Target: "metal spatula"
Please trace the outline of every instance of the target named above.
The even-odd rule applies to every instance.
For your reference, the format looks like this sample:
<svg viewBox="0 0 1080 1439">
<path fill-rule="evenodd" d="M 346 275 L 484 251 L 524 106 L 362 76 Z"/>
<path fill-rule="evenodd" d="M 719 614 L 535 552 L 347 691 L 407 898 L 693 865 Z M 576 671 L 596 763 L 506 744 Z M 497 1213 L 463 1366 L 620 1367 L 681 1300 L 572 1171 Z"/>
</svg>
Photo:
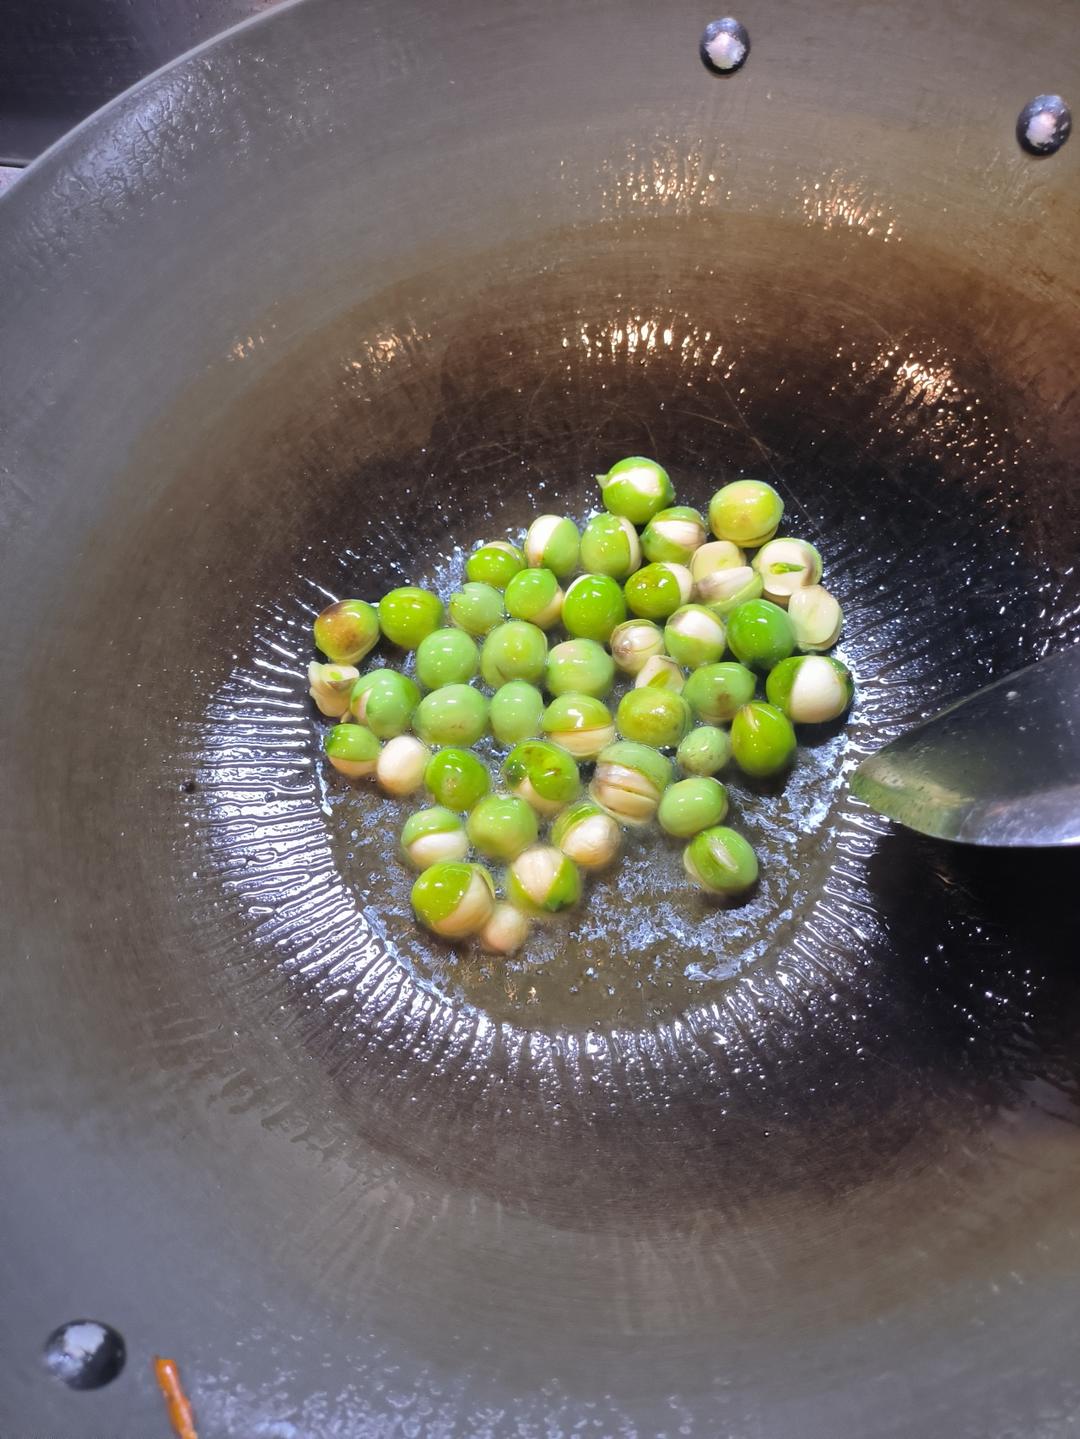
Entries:
<svg viewBox="0 0 1080 1439">
<path fill-rule="evenodd" d="M 879 812 L 927 835 L 966 843 L 993 846 L 1059 846 L 1080 844 L 1080 649 L 1080 644 L 1014 673 L 951 706 L 862 762 L 852 779 L 853 793 Z"/>
</svg>

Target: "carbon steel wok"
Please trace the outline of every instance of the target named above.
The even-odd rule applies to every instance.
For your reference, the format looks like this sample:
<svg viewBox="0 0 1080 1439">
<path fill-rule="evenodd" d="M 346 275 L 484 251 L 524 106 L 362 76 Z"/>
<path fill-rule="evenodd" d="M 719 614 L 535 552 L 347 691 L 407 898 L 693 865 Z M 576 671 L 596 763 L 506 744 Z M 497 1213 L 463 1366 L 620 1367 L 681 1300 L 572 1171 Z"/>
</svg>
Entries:
<svg viewBox="0 0 1080 1439">
<path fill-rule="evenodd" d="M 0 205 L 2 498 L 4 1004 L 0 1433 L 141 1439 L 168 1432 L 148 1361 L 156 1351 L 179 1361 L 205 1439 L 353 1435 L 1059 1436 L 1080 1415 L 1077 855 L 976 854 L 895 832 L 848 797 L 843 778 L 861 755 L 955 696 L 1079 637 L 1080 144 L 1035 161 L 1015 145 L 1015 113 L 1038 91 L 1080 95 L 1071 5 L 747 3 L 753 53 L 738 76 L 711 77 L 696 57 L 706 10 L 634 0 L 438 5 L 423 0 L 309 0 L 241 29 L 148 79 L 51 150 Z M 543 509 L 587 510 L 592 473 L 631 451 L 660 456 L 691 501 L 739 472 L 770 476 L 787 494 L 793 525 L 829 555 L 860 695 L 850 728 L 823 738 L 783 794 L 735 793 L 766 874 L 752 905 L 722 914 L 691 898 L 657 849 L 599 889 L 579 930 L 554 934 L 536 961 L 486 969 L 414 937 L 393 846 L 396 807 L 323 782 L 302 678 L 310 618 L 328 593 L 376 594 L 403 575 L 452 582 L 462 549 Z M 128 1367 L 108 1388 L 77 1394 L 48 1377 L 39 1350 L 54 1325 L 87 1314 L 115 1325 L 128 1343 Z"/>
</svg>

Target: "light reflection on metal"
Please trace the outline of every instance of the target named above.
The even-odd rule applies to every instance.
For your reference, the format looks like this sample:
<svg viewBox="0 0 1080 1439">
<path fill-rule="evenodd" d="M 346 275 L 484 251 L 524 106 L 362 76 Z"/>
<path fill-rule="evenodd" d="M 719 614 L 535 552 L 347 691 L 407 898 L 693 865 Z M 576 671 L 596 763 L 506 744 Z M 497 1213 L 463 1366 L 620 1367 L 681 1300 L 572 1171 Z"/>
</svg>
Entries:
<svg viewBox="0 0 1080 1439">
<path fill-rule="evenodd" d="M 357 352 L 346 361 L 346 369 L 376 377 L 384 373 L 395 363 L 411 353 L 415 353 L 430 340 L 430 333 L 410 328 L 403 331 L 390 330 L 378 332 L 364 338 L 357 348 Z"/>
<path fill-rule="evenodd" d="M 716 170 L 710 169 L 702 142 L 688 142 L 684 135 L 673 139 L 658 138 L 648 146 L 630 145 L 624 157 L 606 164 L 601 169 L 601 192 L 608 213 L 617 214 L 629 209 L 684 214 L 712 205 L 720 197 L 714 188 L 717 182 Z M 710 146 L 713 166 L 718 158 L 715 146 Z"/>
<path fill-rule="evenodd" d="M 909 353 L 905 358 L 894 361 L 895 350 L 890 349 L 879 355 L 875 367 L 878 374 L 892 370 L 895 395 L 930 405 L 955 402 L 962 396 L 956 383 L 952 367 L 949 363 L 933 364 Z"/>
<path fill-rule="evenodd" d="M 261 333 L 257 335 L 249 335 L 239 338 L 228 350 L 227 358 L 232 361 L 245 359 L 250 357 L 257 347 L 266 343 L 266 337 Z"/>
<path fill-rule="evenodd" d="M 829 230 L 842 227 L 861 231 L 869 237 L 878 237 L 885 243 L 899 243 L 903 237 L 897 232 L 897 221 L 881 196 L 867 189 L 862 181 L 846 177 L 842 170 L 836 169 L 822 179 L 804 182 L 799 200 L 803 214 L 811 222 Z"/>
<path fill-rule="evenodd" d="M 704 366 L 718 366 L 724 358 L 725 346 L 710 329 L 702 329 L 688 316 L 646 317 L 636 312 L 621 316 L 614 316 L 597 327 L 581 323 L 574 332 L 563 333 L 560 348 L 581 350 L 588 358 L 646 355 L 665 350 L 678 354 L 680 364 L 689 371 Z M 728 360 L 723 378 L 730 378 L 734 368 L 734 360 Z"/>
</svg>

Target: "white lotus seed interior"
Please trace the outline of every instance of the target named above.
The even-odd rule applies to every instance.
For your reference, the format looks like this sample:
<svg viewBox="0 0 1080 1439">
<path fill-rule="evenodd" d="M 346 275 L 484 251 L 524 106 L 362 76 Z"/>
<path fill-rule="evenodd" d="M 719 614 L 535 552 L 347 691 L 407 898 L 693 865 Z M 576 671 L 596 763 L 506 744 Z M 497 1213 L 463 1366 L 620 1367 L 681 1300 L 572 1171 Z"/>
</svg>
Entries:
<svg viewBox="0 0 1080 1439">
<path fill-rule="evenodd" d="M 841 677 L 828 660 L 818 656 L 808 656 L 799 666 L 790 692 L 789 705 L 792 720 L 804 723 L 819 723 L 835 718 L 843 712 L 846 702 L 846 690 Z"/>
<path fill-rule="evenodd" d="M 691 520 L 670 520 L 654 521 L 654 530 L 662 537 L 686 550 L 692 549 L 697 545 L 701 535 L 700 527 Z"/>
<path fill-rule="evenodd" d="M 628 542 L 629 562 L 632 569 L 636 569 L 641 566 L 642 554 L 640 540 L 637 530 L 633 524 L 624 517 L 620 517 L 621 521 L 621 526 Z"/>
<path fill-rule="evenodd" d="M 629 484 L 632 489 L 642 495 L 655 498 L 662 492 L 659 478 L 653 469 L 643 466 L 636 466 L 630 469 L 622 471 L 613 479 L 618 482 Z"/>
<path fill-rule="evenodd" d="M 546 799 L 537 792 L 533 786 L 530 779 L 525 777 L 515 791 L 519 797 L 525 800 L 540 814 L 546 816 L 554 815 L 562 806 L 560 802 Z"/>
<path fill-rule="evenodd" d="M 728 600 L 753 580 L 754 570 L 749 566 L 730 567 L 703 575 L 696 583 L 697 597 L 702 603 L 718 603 Z"/>
<path fill-rule="evenodd" d="M 525 551 L 528 564 L 532 567 L 539 567 L 542 563 L 544 550 L 548 544 L 556 527 L 561 523 L 562 517 L 554 515 L 544 515 L 537 518 L 530 527 L 525 544 Z"/>
<path fill-rule="evenodd" d="M 402 796 L 414 793 L 421 787 L 426 766 L 431 757 L 431 751 L 416 737 L 409 735 L 400 735 L 389 740 L 379 754 L 375 769 L 376 777 L 381 787 L 391 794 Z"/>
<path fill-rule="evenodd" d="M 346 777 L 352 779 L 365 778 L 374 773 L 376 766 L 376 760 L 351 760 L 332 756 L 328 756 L 331 764 L 337 771 Z"/>
<path fill-rule="evenodd" d="M 689 601 L 693 590 L 693 578 L 689 569 L 679 564 L 670 563 L 666 566 L 678 583 L 680 592 L 680 603 L 684 604 Z"/>
<path fill-rule="evenodd" d="M 723 635 L 723 629 L 716 617 L 698 610 L 690 610 L 671 621 L 677 633 L 685 637 L 705 641 L 715 641 L 719 635 Z"/>
<path fill-rule="evenodd" d="M 368 700 L 372 689 L 370 687 L 363 690 L 351 705 L 352 711 L 355 717 L 359 723 L 364 723 L 366 716 L 366 712 Z"/>
<path fill-rule="evenodd" d="M 463 860 L 468 852 L 468 838 L 463 828 L 454 830 L 429 833 L 414 840 L 409 849 L 410 857 L 418 868 L 427 868 L 438 862 Z"/>
<path fill-rule="evenodd" d="M 683 863 L 685 871 L 697 884 L 701 885 L 702 881 L 701 876 L 696 866 L 692 861 L 689 844 L 683 851 Z"/>
<path fill-rule="evenodd" d="M 491 888 L 479 872 L 474 871 L 469 884 L 457 906 L 438 926 L 439 933 L 449 938 L 460 938 L 474 933 L 484 925 L 490 917 L 494 907 L 494 900 Z"/>
<path fill-rule="evenodd" d="M 656 685 L 662 675 L 661 687 L 679 692 L 684 688 L 685 680 L 681 667 L 669 656 L 663 655 L 653 655 L 640 668 L 635 679 L 635 688 Z"/>
<path fill-rule="evenodd" d="M 546 900 L 562 861 L 562 852 L 547 845 L 535 845 L 525 850 L 514 862 L 513 867 L 515 875 L 525 892 L 534 903 L 541 904 Z"/>
<path fill-rule="evenodd" d="M 691 574 L 696 581 L 719 570 L 745 566 L 745 557 L 741 549 L 731 541 L 719 540 L 707 543 L 694 552 L 690 562 Z"/>
<path fill-rule="evenodd" d="M 598 868 L 610 862 L 619 849 L 620 833 L 617 823 L 611 816 L 604 814 L 589 816 L 574 826 L 566 836 L 562 846 L 565 853 L 583 868 L 589 869 Z"/>
<path fill-rule="evenodd" d="M 822 649 L 829 648 L 838 637 L 843 621 L 841 608 L 837 600 L 822 585 L 812 585 L 794 592 L 789 601 L 788 612 L 794 626 L 798 645 L 804 649 L 810 647 Z"/>
<path fill-rule="evenodd" d="M 597 767 L 590 790 L 593 799 L 623 822 L 632 825 L 646 824 L 654 816 L 659 802 L 659 793 L 646 776 L 635 770 L 613 763 L 607 763 Z"/>
<path fill-rule="evenodd" d="M 322 714 L 328 717 L 339 718 L 348 712 L 351 689 L 360 672 L 352 666 L 326 665 L 313 661 L 308 666 L 309 693 Z"/>
<path fill-rule="evenodd" d="M 515 907 L 505 902 L 495 903 L 492 914 L 480 931 L 478 937 L 482 947 L 490 952 L 507 955 L 517 952 L 526 941 L 531 927 L 528 917 Z"/>
<path fill-rule="evenodd" d="M 784 538 L 768 542 L 757 554 L 755 565 L 761 575 L 765 597 L 782 605 L 786 605 L 790 596 L 796 591 L 815 583 L 820 575 L 819 564 L 814 550 L 802 540 Z M 777 566 L 783 567 L 779 573 L 774 571 Z"/>
<path fill-rule="evenodd" d="M 564 593 L 560 587 L 555 592 L 549 604 L 532 616 L 532 622 L 541 628 L 545 629 L 556 621 L 561 614 L 564 598 Z"/>
<path fill-rule="evenodd" d="M 657 631 L 653 626 L 643 623 L 636 625 L 630 625 L 614 637 L 611 649 L 615 663 L 626 673 L 637 674 L 653 654 L 658 643 Z"/>
<path fill-rule="evenodd" d="M 549 733 L 549 739 L 578 759 L 593 757 L 615 739 L 615 727 L 613 723 L 580 730 Z"/>
</svg>

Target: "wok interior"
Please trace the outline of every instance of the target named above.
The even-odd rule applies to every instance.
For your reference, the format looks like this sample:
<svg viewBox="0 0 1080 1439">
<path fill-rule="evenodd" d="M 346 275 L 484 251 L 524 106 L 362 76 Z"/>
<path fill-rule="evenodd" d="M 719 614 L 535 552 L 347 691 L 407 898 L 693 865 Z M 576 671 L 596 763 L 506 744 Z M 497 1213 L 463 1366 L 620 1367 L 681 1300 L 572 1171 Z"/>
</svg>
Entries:
<svg viewBox="0 0 1080 1439">
<path fill-rule="evenodd" d="M 936 1145 L 991 1095 L 1013 1100 L 1022 1081 L 1009 1045 L 1032 1024 L 1028 971 L 1065 983 L 1076 934 L 1058 887 L 1069 860 L 969 855 L 894 832 L 847 796 L 843 776 L 859 755 L 956 696 L 1060 643 L 1076 601 L 1067 529 L 1045 524 L 1048 503 L 1072 506 L 1067 471 L 1019 379 L 1003 370 L 985 328 L 1031 312 L 997 290 L 979 306 L 939 259 L 780 224 L 706 220 L 546 235 L 531 249 L 484 256 L 479 269 L 496 282 L 479 297 L 453 268 L 427 274 L 332 322 L 250 390 L 200 444 L 138 539 L 156 555 L 214 491 L 194 544 L 154 580 L 179 596 L 165 622 L 184 635 L 183 693 L 158 692 L 190 743 L 150 753 L 163 776 L 156 824 L 174 836 L 180 875 L 190 869 L 209 927 L 217 986 L 304 1013 L 303 1044 L 331 1076 L 353 1122 L 374 1143 L 565 1222 L 595 1226 L 690 1203 L 723 1206 L 789 1186 L 828 1191 L 913 1144 Z M 812 738 L 786 787 L 733 785 L 739 820 L 762 851 L 764 882 L 750 904 L 726 911 L 687 891 L 676 845 L 634 840 L 626 869 L 592 889 L 584 913 L 549 929 L 514 962 L 492 964 L 416 934 L 395 836 L 411 806 L 327 779 L 317 758 L 320 728 L 304 693 L 310 619 L 330 594 L 375 596 L 403 580 L 453 588 L 469 548 L 484 537 L 519 536 L 533 513 L 591 510 L 595 474 L 622 452 L 658 454 L 672 469 L 680 496 L 703 505 L 716 485 L 740 473 L 768 474 L 789 498 L 789 529 L 819 545 L 849 619 L 843 647 L 860 690 L 853 723 Z M 610 1182 L 637 1132 L 633 1184 Z M 131 607 L 105 575 L 101 615 Z M 121 706 L 113 723 L 143 729 L 139 713 Z M 188 554 L 204 579 L 194 601 Z M 853 1145 L 840 1177 L 834 1148 Z M 171 975 L 182 1004 L 189 976 Z"/>
<path fill-rule="evenodd" d="M 7 1054 L 50 1149 L 28 1129 L 18 1219 L 58 1230 L 34 1176 L 106 1172 L 96 1218 L 114 1278 L 73 1243 L 65 1254 L 82 1287 L 47 1294 L 149 1332 L 165 1297 L 200 1321 L 176 1323 L 209 1423 L 246 1434 L 286 1413 L 301 1433 L 350 1432 L 399 1407 L 427 1433 L 499 1434 L 504 1411 L 527 1425 L 595 1422 L 599 1433 L 715 1432 L 716 1415 L 768 1417 L 768 1433 L 842 1432 L 854 1405 L 859 1433 L 910 1433 L 906 1368 L 927 1377 L 923 1432 L 938 1432 L 947 1382 L 967 1376 L 972 1433 L 1005 1432 L 1030 1401 L 1024 1371 L 1038 1354 L 1057 1393 L 1075 1385 L 1061 1343 L 1063 1237 L 1077 1222 L 1075 856 L 975 855 L 892 832 L 846 796 L 844 771 L 861 753 L 953 697 L 1078 635 L 1075 349 L 1072 303 L 973 265 L 833 183 L 740 214 L 693 200 L 696 158 L 669 154 L 644 177 L 680 201 L 515 234 L 514 242 L 434 255 L 423 236 L 400 277 L 330 305 L 315 286 L 244 320 L 232 347 L 109 451 L 140 378 L 104 367 L 96 385 L 118 410 L 55 415 L 67 461 L 82 434 L 93 478 L 24 587 L 47 645 L 16 710 L 20 770 L 10 810 L 27 953 L 27 1023 Z M 475 540 L 519 529 L 540 509 L 587 513 L 596 471 L 631 451 L 657 455 L 691 503 L 737 473 L 771 477 L 789 499 L 790 528 L 820 545 L 849 620 L 843 645 L 860 693 L 852 724 L 809 749 L 794 785 L 778 794 L 735 787 L 740 820 L 762 848 L 766 881 L 745 911 L 717 912 L 687 892 L 655 843 L 630 876 L 631 928 L 615 886 L 599 886 L 582 933 L 556 930 L 541 958 L 483 972 L 416 938 L 391 848 L 405 808 L 322 781 L 302 672 L 321 597 L 422 579 L 450 586 Z M 136 1298 L 126 1241 L 156 1236 L 153 1199 L 167 1213 L 181 1262 Z M 81 719 L 50 746 L 59 674 L 74 675 Z M 233 1310 L 207 1316 L 199 1297 L 224 1285 L 222 1254 L 235 1277 Z M 327 311 L 274 341 L 289 302 Z M 41 1053 L 79 1096 L 75 1110 L 43 1074 Z M 261 1336 L 245 1329 L 254 1289 L 268 1317 Z M 882 1345 L 901 1356 L 872 1395 Z M 221 1204 L 227 1238 L 198 1230 Z M 120 1193 L 131 1164 L 146 1197 Z M 8 624 L 29 625 L 16 593 Z"/>
</svg>

